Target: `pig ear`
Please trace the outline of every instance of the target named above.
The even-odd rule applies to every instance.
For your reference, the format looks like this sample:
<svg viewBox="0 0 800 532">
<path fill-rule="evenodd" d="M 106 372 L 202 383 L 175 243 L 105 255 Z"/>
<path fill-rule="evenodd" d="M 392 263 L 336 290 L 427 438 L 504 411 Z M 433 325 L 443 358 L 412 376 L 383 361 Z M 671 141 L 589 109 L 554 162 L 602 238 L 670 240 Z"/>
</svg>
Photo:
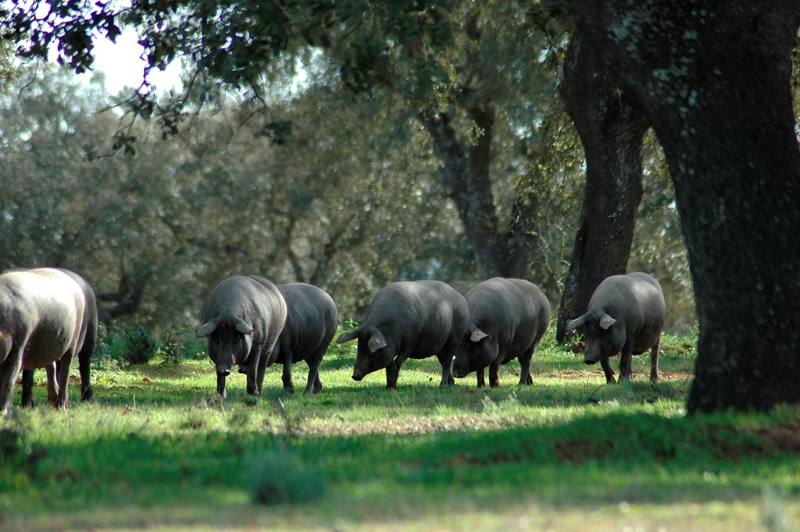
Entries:
<svg viewBox="0 0 800 532">
<path fill-rule="evenodd" d="M 471 333 L 470 337 L 470 341 L 476 343 L 488 337 L 488 334 L 483 331 L 479 328 L 475 328 Z"/>
<path fill-rule="evenodd" d="M 571 331 L 585 324 L 588 319 L 588 314 L 585 314 L 577 318 L 568 322 L 567 327 L 567 331 Z"/>
<path fill-rule="evenodd" d="M 368 342 L 368 348 L 371 354 L 372 353 L 387 346 L 388 345 L 386 339 L 380 331 L 376 329 L 373 333 Z"/>
<path fill-rule="evenodd" d="M 196 337 L 201 338 L 205 337 L 211 334 L 216 330 L 218 323 L 218 317 L 210 320 L 196 330 Z"/>
<path fill-rule="evenodd" d="M 357 337 L 359 333 L 359 328 L 351 331 L 344 333 L 337 339 L 337 343 L 342 344 L 351 341 Z"/>
<path fill-rule="evenodd" d="M 616 323 L 617 320 L 607 314 L 603 314 L 600 320 L 599 325 L 603 330 L 607 330 Z"/>
<path fill-rule="evenodd" d="M 233 317 L 235 328 L 238 332 L 242 334 L 247 335 L 251 334 L 253 330 L 251 325 L 246 322 L 240 318 L 236 317 Z"/>
</svg>

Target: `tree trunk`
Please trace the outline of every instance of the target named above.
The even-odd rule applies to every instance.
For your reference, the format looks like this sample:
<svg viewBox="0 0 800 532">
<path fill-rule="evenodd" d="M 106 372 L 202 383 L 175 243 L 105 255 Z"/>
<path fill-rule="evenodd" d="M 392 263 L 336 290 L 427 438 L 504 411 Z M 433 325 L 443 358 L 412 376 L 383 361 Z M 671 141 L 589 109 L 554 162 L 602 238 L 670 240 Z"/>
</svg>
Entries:
<svg viewBox="0 0 800 532">
<path fill-rule="evenodd" d="M 800 3 L 795 0 L 737 0 L 713 5 L 656 0 L 604 2 L 573 0 L 578 26 L 591 44 L 601 50 L 623 88 L 635 94 L 662 143 L 676 191 L 676 198 L 689 257 L 700 324 L 700 335 L 694 380 L 688 402 L 688 412 L 727 409 L 767 409 L 778 403 L 800 401 L 800 211 L 800 152 L 795 134 L 790 87 L 790 54 L 800 23 Z"/>
<path fill-rule="evenodd" d="M 585 312 L 593 291 L 603 279 L 611 275 L 625 273 L 631 248 L 637 212 L 642 194 L 642 145 L 647 123 L 643 114 L 636 104 L 615 86 L 593 48 L 585 44 L 580 34 L 576 33 L 571 41 L 564 67 L 564 79 L 560 88 L 562 98 L 580 136 L 586 156 L 586 182 L 577 233 L 558 315 L 556 337 L 559 342 L 565 339 L 567 322 Z"/>
<path fill-rule="evenodd" d="M 465 149 L 459 141 L 447 114 L 430 112 L 420 113 L 419 118 L 431 137 L 434 150 L 441 163 L 441 178 L 455 204 L 474 255 L 479 272 L 486 277 L 500 276 L 521 277 L 528 271 L 534 238 L 533 225 L 533 209 L 525 209 L 523 200 L 519 198 L 513 210 L 511 223 L 507 232 L 500 234 L 491 186 L 490 166 L 491 159 L 492 130 L 494 123 L 494 113 L 490 104 L 484 104 L 467 110 L 482 134 L 474 143 Z"/>
</svg>

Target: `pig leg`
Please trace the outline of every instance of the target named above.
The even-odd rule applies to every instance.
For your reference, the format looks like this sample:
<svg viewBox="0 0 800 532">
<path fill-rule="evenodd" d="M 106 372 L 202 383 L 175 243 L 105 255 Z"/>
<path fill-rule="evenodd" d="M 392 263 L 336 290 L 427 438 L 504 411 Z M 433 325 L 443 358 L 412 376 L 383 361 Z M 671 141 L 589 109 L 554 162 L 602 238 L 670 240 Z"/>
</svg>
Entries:
<svg viewBox="0 0 800 532">
<path fill-rule="evenodd" d="M 319 374 L 320 356 L 316 355 L 306 361 L 309 368 L 307 379 L 307 384 L 303 394 L 310 394 L 317 393 L 317 383 L 319 380 Z M 321 388 L 321 382 L 320 384 L 320 390 Z"/>
<path fill-rule="evenodd" d="M 266 369 L 269 364 L 270 353 L 261 353 L 257 367 L 256 373 L 256 377 L 257 395 L 261 395 L 263 392 L 263 383 Z"/>
<path fill-rule="evenodd" d="M 26 408 L 30 408 L 34 407 L 34 404 L 32 396 L 32 392 L 34 380 L 34 369 L 25 369 L 22 373 L 22 384 L 21 407 Z"/>
<path fill-rule="evenodd" d="M 494 388 L 500 385 L 499 380 L 499 372 L 500 362 L 499 358 L 491 363 L 489 370 L 490 387 Z"/>
<path fill-rule="evenodd" d="M 216 390 L 218 395 L 222 398 L 226 398 L 226 376 L 221 373 L 217 373 L 217 385 Z"/>
<path fill-rule="evenodd" d="M 387 388 L 392 389 L 396 389 L 400 368 L 406 359 L 408 357 L 400 355 L 397 355 L 390 365 L 386 369 L 387 384 Z"/>
<path fill-rule="evenodd" d="M 53 406 L 57 406 L 59 388 L 57 378 L 58 365 L 55 362 L 45 368 L 47 378 L 48 400 L 49 404 Z"/>
<path fill-rule="evenodd" d="M 246 390 L 249 395 L 258 396 L 260 392 L 258 384 L 258 371 L 262 356 L 259 352 L 254 358 L 249 361 L 246 367 Z"/>
<path fill-rule="evenodd" d="M 453 356 L 449 354 L 440 354 L 436 356 L 441 365 L 441 379 L 439 387 L 442 388 L 448 387 L 450 385 L 454 384 L 454 379 L 452 375 L 452 364 Z"/>
<path fill-rule="evenodd" d="M 632 371 L 631 367 L 632 357 L 632 351 L 630 346 L 626 345 L 623 349 L 621 354 L 620 371 L 620 381 L 623 380 L 630 381 L 632 377 Z"/>
<path fill-rule="evenodd" d="M 292 381 L 292 361 L 293 357 L 291 353 L 287 352 L 283 352 L 283 368 L 282 379 L 284 391 L 288 393 L 294 393 L 294 387 Z"/>
<path fill-rule="evenodd" d="M 533 354 L 535 349 L 535 344 L 523 356 L 519 357 L 520 367 L 520 376 L 519 385 L 533 385 L 532 376 L 530 370 L 530 365 Z"/>
<path fill-rule="evenodd" d="M 485 373 L 484 368 L 481 368 L 476 371 L 477 379 L 477 387 L 482 389 L 485 385 Z"/>
<path fill-rule="evenodd" d="M 74 353 L 72 348 L 62 356 L 58 363 L 57 370 L 57 381 L 58 385 L 56 406 L 60 410 L 65 410 L 68 406 L 68 383 L 70 364 Z"/>
<path fill-rule="evenodd" d="M 606 378 L 607 384 L 612 384 L 616 383 L 615 376 L 610 364 L 608 357 L 601 358 L 601 365 L 604 372 Z"/>
<path fill-rule="evenodd" d="M 7 414 L 14 383 L 21 367 L 22 359 L 22 349 L 12 347 L 11 351 L 6 358 L 0 365 L 0 417 Z M 20 345 L 24 346 L 27 342 L 27 339 Z"/>
<path fill-rule="evenodd" d="M 93 389 L 91 385 L 91 377 L 90 373 L 91 369 L 91 350 L 87 350 L 85 346 L 78 356 L 80 377 L 81 379 L 81 401 L 90 401 L 93 395 Z"/>
<path fill-rule="evenodd" d="M 650 382 L 654 384 L 658 384 L 659 378 L 658 364 L 660 337 L 651 349 L 651 361 Z"/>
</svg>

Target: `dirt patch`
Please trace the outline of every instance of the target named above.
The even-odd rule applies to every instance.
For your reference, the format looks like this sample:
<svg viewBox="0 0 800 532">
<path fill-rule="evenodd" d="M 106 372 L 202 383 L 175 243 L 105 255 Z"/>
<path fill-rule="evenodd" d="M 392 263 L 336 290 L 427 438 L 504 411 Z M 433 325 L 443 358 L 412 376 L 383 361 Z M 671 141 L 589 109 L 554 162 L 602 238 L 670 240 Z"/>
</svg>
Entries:
<svg viewBox="0 0 800 532">
<path fill-rule="evenodd" d="M 598 446 L 598 442 L 582 440 L 576 440 L 574 441 L 569 440 L 565 441 L 559 441 L 554 444 L 555 451 L 560 461 L 564 463 L 580 463 L 595 459 L 603 459 L 608 457 L 610 453 L 610 449 L 603 446 Z"/>
<path fill-rule="evenodd" d="M 800 454 L 800 426 L 789 426 L 781 427 L 777 427 L 758 429 L 753 430 L 752 432 L 763 439 L 776 450 L 783 453 L 792 454 Z"/>
<path fill-rule="evenodd" d="M 79 480 L 79 476 L 77 472 L 73 468 L 67 467 L 56 472 L 52 475 L 55 480 L 62 481 L 76 482 Z"/>
<path fill-rule="evenodd" d="M 553 378 L 559 378 L 580 380 L 595 376 L 604 376 L 598 365 L 597 369 L 590 369 L 585 371 L 570 369 L 561 369 L 547 372 L 545 376 Z M 661 381 L 678 382 L 683 382 L 689 380 L 693 377 L 692 373 L 684 371 L 677 371 L 673 372 L 659 371 L 659 377 Z M 649 372 L 633 373 L 633 379 L 635 383 L 638 380 L 647 380 L 649 377 Z M 534 382 L 537 376 L 534 375 Z"/>
<path fill-rule="evenodd" d="M 693 378 L 693 374 L 689 372 L 665 372 L 661 371 L 659 374 L 659 378 L 664 380 L 677 381 L 684 381 Z"/>
<path fill-rule="evenodd" d="M 788 425 L 772 427 L 751 429 L 739 431 L 732 427 L 723 426 L 711 428 L 708 436 L 709 442 L 723 455 L 734 462 L 744 458 L 765 457 L 777 454 L 785 454 L 800 455 L 800 426 Z"/>
<path fill-rule="evenodd" d="M 501 455 L 492 455 L 480 457 L 478 456 L 468 456 L 463 454 L 459 454 L 446 461 L 447 465 L 457 466 L 483 466 L 496 465 L 506 463 L 517 463 L 523 460 L 517 456 Z"/>
</svg>

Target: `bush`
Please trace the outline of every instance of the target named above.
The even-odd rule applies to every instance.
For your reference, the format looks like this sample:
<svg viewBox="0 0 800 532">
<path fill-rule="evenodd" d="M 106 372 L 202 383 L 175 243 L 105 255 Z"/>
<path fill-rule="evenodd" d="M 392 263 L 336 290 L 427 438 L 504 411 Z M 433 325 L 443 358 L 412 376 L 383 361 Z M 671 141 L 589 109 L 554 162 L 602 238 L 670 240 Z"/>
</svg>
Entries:
<svg viewBox="0 0 800 532">
<path fill-rule="evenodd" d="M 265 505 L 292 504 L 311 502 L 321 499 L 324 495 L 324 480 L 320 473 L 305 466 L 287 450 L 266 452 L 248 460 L 247 470 L 248 482 L 254 503 Z"/>
<path fill-rule="evenodd" d="M 344 333 L 357 329 L 359 325 L 356 321 L 348 319 L 343 322 L 337 329 L 336 334 L 331 342 L 325 355 L 325 359 L 330 359 L 343 357 L 350 359 L 355 357 L 357 342 L 355 341 L 344 344 L 340 344 L 337 342 L 337 338 Z"/>
<path fill-rule="evenodd" d="M 127 344 L 127 349 L 125 355 L 125 359 L 131 364 L 143 364 L 148 362 L 155 356 L 158 346 L 157 342 L 153 336 L 145 329 L 142 326 L 138 325 L 127 330 L 125 336 L 125 340 Z"/>
<path fill-rule="evenodd" d="M 184 360 L 190 359 L 195 360 L 203 360 L 206 356 L 207 340 L 203 338 L 196 338 L 194 330 L 188 329 L 179 331 L 175 329 L 169 329 L 166 333 L 164 338 L 157 350 L 157 353 L 160 357 L 163 364 L 177 364 Z"/>
<path fill-rule="evenodd" d="M 93 358 L 96 365 L 103 366 L 107 365 L 109 361 L 124 362 L 130 364 L 141 364 L 149 362 L 156 354 L 158 345 L 154 337 L 140 325 L 130 327 L 114 324 L 107 326 L 100 324 L 98 331 L 98 339 Z"/>
</svg>

